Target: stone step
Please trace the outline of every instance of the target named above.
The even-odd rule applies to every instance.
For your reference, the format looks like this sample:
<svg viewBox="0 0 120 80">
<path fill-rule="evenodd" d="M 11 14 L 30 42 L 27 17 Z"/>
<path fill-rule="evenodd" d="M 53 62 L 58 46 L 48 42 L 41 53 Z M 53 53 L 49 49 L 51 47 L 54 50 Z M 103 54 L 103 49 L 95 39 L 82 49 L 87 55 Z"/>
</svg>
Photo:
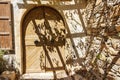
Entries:
<svg viewBox="0 0 120 80">
<path fill-rule="evenodd" d="M 27 73 L 23 74 L 20 78 L 22 80 L 32 80 L 30 79 L 35 80 L 53 80 L 54 79 L 54 75 L 53 72 L 47 72 L 43 73 Z M 62 71 L 60 72 L 56 72 L 57 79 L 58 79 L 62 78 L 67 77 L 66 73 Z"/>
</svg>

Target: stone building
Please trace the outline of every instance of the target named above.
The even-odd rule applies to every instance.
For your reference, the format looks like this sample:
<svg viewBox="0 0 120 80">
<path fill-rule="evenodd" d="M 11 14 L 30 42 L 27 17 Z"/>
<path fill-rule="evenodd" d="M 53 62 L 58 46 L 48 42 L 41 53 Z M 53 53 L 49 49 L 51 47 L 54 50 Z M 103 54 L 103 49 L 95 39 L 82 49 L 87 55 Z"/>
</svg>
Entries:
<svg viewBox="0 0 120 80">
<path fill-rule="evenodd" d="M 9 50 L 10 53 L 6 55 L 9 60 L 10 63 L 13 63 L 14 67 L 19 71 L 22 76 L 21 78 L 43 79 L 47 79 L 62 78 L 75 74 L 74 70 L 82 68 L 81 67 L 83 59 L 86 55 L 86 47 L 87 43 L 86 43 L 89 37 L 90 36 L 86 34 L 90 32 L 85 30 L 88 29 L 87 27 L 87 23 L 85 19 L 85 13 L 84 13 L 89 0 L 36 0 L 0 0 L 0 11 L 1 9 L 0 16 L 1 23 L 0 27 L 4 27 L 4 29 L 1 29 L 1 33 L 0 34 L 5 35 L 0 38 L 1 40 L 1 49 L 5 49 Z M 100 41 L 97 41 L 97 38 L 94 38 L 96 46 L 97 49 L 97 44 L 100 44 Z M 100 3 L 101 0 L 98 0 L 96 4 L 96 5 Z M 8 38 L 5 38 L 6 34 Z M 6 28 L 3 26 L 7 26 Z M 7 33 L 9 32 L 10 34 Z"/>
<path fill-rule="evenodd" d="M 2 0 L 0 3 L 1 11 L 3 11 L 0 16 L 1 16 L 1 21 L 2 19 L 4 20 L 10 24 L 11 25 L 7 27 L 11 27 L 12 30 L 9 32 L 12 32 L 8 38 L 10 42 L 4 41 L 5 39 L 0 43 L 4 46 L 1 46 L 1 49 L 6 49 L 10 50 L 13 54 L 8 54 L 9 56 L 13 58 L 14 56 L 14 64 L 17 69 L 19 69 L 20 73 L 20 74 L 35 73 L 46 73 L 47 77 L 49 72 L 50 76 L 50 77 L 55 75 L 52 74 L 59 74 L 59 75 L 55 77 L 64 77 L 68 75 L 69 75 L 69 73 L 66 66 L 66 62 L 67 58 L 71 57 L 71 56 L 75 58 L 80 57 L 82 56 L 82 52 L 78 49 L 80 48 L 75 48 L 79 43 L 79 41 L 83 40 L 84 42 L 84 38 L 82 39 L 80 38 L 87 34 L 85 34 L 85 26 L 81 10 L 85 8 L 86 4 L 85 0 L 80 1 L 78 0 L 27 0 Z M 8 9 L 10 6 L 11 3 L 11 9 Z M 8 17 L 10 19 L 5 19 Z M 9 38 L 12 36 L 14 38 Z M 7 46 L 5 45 L 8 44 Z"/>
</svg>

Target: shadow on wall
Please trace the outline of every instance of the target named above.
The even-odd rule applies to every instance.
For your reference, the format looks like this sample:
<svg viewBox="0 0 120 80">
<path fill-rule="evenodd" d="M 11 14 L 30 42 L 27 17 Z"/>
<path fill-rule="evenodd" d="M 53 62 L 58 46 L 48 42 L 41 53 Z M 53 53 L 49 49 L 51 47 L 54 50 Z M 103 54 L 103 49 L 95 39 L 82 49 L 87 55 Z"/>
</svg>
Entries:
<svg viewBox="0 0 120 80">
<path fill-rule="evenodd" d="M 46 53 L 42 55 L 41 53 L 40 57 L 40 65 L 41 69 L 46 70 L 46 71 L 52 70 L 54 74 L 54 78 L 58 78 L 56 76 L 56 71 L 59 70 L 64 69 L 67 75 L 69 75 L 73 72 L 69 70 L 68 70 L 65 64 L 72 65 L 70 66 L 78 63 L 80 66 L 83 60 L 79 55 L 81 53 L 85 54 L 84 50 L 84 48 L 85 50 L 83 41 L 84 42 L 81 38 L 85 36 L 86 36 L 86 31 L 84 21 L 82 17 L 83 17 L 80 9 L 82 7 L 79 3 L 81 2 L 79 0 L 73 1 L 72 2 L 72 3 L 67 2 L 67 4 L 63 1 L 64 2 L 60 1 L 52 0 L 51 1 L 33 0 L 33 2 L 37 2 L 39 4 L 45 3 L 57 8 L 60 12 L 62 15 L 62 17 L 60 16 L 58 12 L 53 12 L 56 16 L 49 14 L 47 14 L 47 13 L 44 6 L 41 8 L 43 13 L 34 13 L 36 15 L 29 14 L 27 14 L 31 16 L 29 17 L 25 17 L 25 21 L 23 23 L 23 32 L 24 36 L 23 40 L 24 48 L 24 56 L 26 56 L 27 55 L 26 50 L 27 49 L 26 46 L 25 37 L 27 33 L 26 34 L 27 27 L 31 22 L 34 27 L 33 28 L 33 29 L 38 38 L 39 39 L 34 40 L 34 45 L 37 47 L 42 46 L 43 50 L 43 52 L 45 52 Z M 35 6 L 35 4 L 29 4 L 27 0 L 23 0 L 24 4 L 22 4 L 18 3 L 18 7 L 23 9 L 26 8 L 26 9 L 31 6 Z M 60 61 L 56 58 L 51 59 L 51 57 L 49 53 L 57 53 L 57 54 L 60 59 Z M 47 68 L 46 63 L 41 59 L 42 57 L 46 57 L 47 58 L 49 63 L 50 63 L 50 67 Z M 62 54 L 64 53 L 60 49 L 65 47 L 67 49 L 67 53 L 64 58 Z M 62 23 L 66 25 L 60 25 L 61 21 L 65 21 Z M 36 21 L 36 20 L 41 21 L 39 25 Z M 27 62 L 24 62 L 25 66 L 23 67 L 27 68 L 26 65 Z M 77 43 L 76 45 L 76 38 L 78 38 Z M 41 14 L 43 16 L 35 16 Z M 51 21 L 53 21 L 53 25 L 52 26 Z M 58 64 L 60 64 L 61 62 L 62 66 Z M 72 61 L 73 57 L 75 60 L 73 60 Z M 51 11 L 48 10 L 50 13 L 52 10 Z M 63 16 L 64 20 L 62 18 Z M 25 59 L 24 59 L 25 61 L 27 60 Z M 74 61 L 74 64 L 73 63 L 73 61 Z M 81 47 L 82 45 L 83 47 Z M 62 26 L 64 27 L 61 27 Z M 65 62 L 66 61 L 68 62 Z M 55 66 L 57 67 L 54 67 Z"/>
<path fill-rule="evenodd" d="M 30 54 L 26 53 L 26 51 L 28 51 L 29 46 L 33 46 L 37 48 L 38 47 L 42 47 L 42 51 L 38 50 L 40 54 L 40 56 L 38 57 L 40 61 L 39 61 L 41 70 L 49 71 L 53 71 L 54 72 L 54 76 L 56 79 L 56 70 L 65 70 L 66 74 L 68 74 L 68 72 L 65 65 L 65 59 L 63 59 L 64 55 L 63 57 L 64 51 L 61 50 L 64 50 L 65 42 L 65 29 L 63 21 L 61 17 L 57 11 L 53 9 L 45 6 L 40 6 L 42 7 L 37 7 L 30 11 L 25 18 L 23 25 L 24 41 L 24 45 L 25 49 L 24 50 L 26 54 L 24 55 L 26 56 Z M 29 35 L 34 35 L 32 39 L 36 38 L 34 39 L 36 40 L 29 40 L 34 44 L 30 44 L 28 41 L 27 43 L 27 36 L 31 36 Z M 28 68 L 29 70 L 32 65 L 27 65 L 28 64 L 27 61 L 29 59 L 27 56 L 25 60 L 26 61 L 26 71 Z M 47 59 L 48 61 L 45 60 Z M 34 37 L 35 36 L 37 37 Z M 33 53 L 34 55 L 34 52 Z"/>
<path fill-rule="evenodd" d="M 40 0 L 32 0 L 30 1 L 37 2 L 39 4 L 40 4 Z M 24 0 L 23 1 L 26 5 L 27 3 L 28 5 L 27 0 Z"/>
<path fill-rule="evenodd" d="M 50 64 L 51 67 L 47 68 L 44 62 L 39 66 L 43 69 L 50 70 L 52 70 L 54 73 L 54 77 L 57 78 L 56 75 L 56 71 L 61 69 L 64 69 L 66 72 L 68 76 L 72 71 L 67 68 L 75 65 L 75 66 L 79 65 L 84 67 L 84 65 L 81 63 L 85 61 L 80 55 L 84 56 L 85 53 L 90 53 L 90 56 L 94 55 L 91 53 L 96 53 L 94 49 L 93 51 L 95 52 L 92 52 L 88 47 L 91 47 L 91 42 L 96 38 L 90 37 L 93 38 L 88 40 L 89 44 L 85 44 L 84 42 L 86 42 L 82 38 L 86 36 L 87 35 L 84 19 L 82 6 L 80 5 L 81 1 L 80 3 L 81 0 L 66 1 L 62 1 L 52 0 L 51 1 L 47 0 L 37 0 L 39 1 L 34 0 L 32 1 L 39 4 L 36 5 L 40 5 L 44 3 L 49 5 L 50 6 L 54 7 L 61 13 L 63 18 L 64 18 L 65 28 L 58 29 L 59 26 L 56 28 L 51 25 L 50 20 L 53 20 L 55 23 L 55 25 L 59 25 L 56 23 L 61 21 L 60 20 L 59 18 L 51 18 L 45 11 L 44 13 L 44 9 L 43 9 L 42 18 L 32 14 L 31 17 L 36 17 L 33 19 L 31 18 L 25 20 L 27 20 L 25 24 L 27 24 L 31 21 L 34 26 L 34 29 L 35 33 L 38 37 L 38 39 L 34 41 L 35 46 L 37 47 L 42 46 L 45 53 L 45 56 L 48 60 Z M 92 65 L 93 67 L 97 67 L 95 69 L 91 69 L 91 70 L 87 72 L 87 70 L 84 71 L 86 75 L 83 75 L 80 73 L 82 73 L 82 70 L 78 70 L 77 74 L 81 74 L 82 76 L 84 77 L 88 77 L 90 78 L 91 76 L 97 78 L 95 79 L 99 79 L 101 78 L 94 73 L 96 70 L 97 72 L 95 73 L 100 74 L 98 70 L 99 70 L 97 66 Z M 27 9 L 31 6 L 35 6 L 35 4 L 29 4 L 29 1 L 25 0 L 22 1 L 26 4 L 24 4 L 18 3 L 18 7 L 21 9 Z M 53 53 L 54 52 L 58 54 L 60 59 L 61 60 L 59 61 L 55 58 L 56 59 L 51 59 L 49 52 Z M 67 52 L 64 54 L 68 53 L 65 57 L 65 62 L 63 56 L 60 54 L 62 54 L 59 47 L 64 47 L 64 45 Z M 101 44 L 99 49 L 101 50 L 100 52 L 106 47 L 105 44 L 104 40 L 101 40 L 102 44 Z M 112 60 L 114 61 L 108 66 L 108 70 L 109 70 L 113 67 L 112 63 L 117 61 L 118 59 L 118 57 L 116 57 Z M 41 25 L 36 23 L 36 19 L 39 20 L 41 20 L 43 18 L 44 19 Z M 59 66 L 60 61 L 63 67 Z M 40 55 L 40 59 L 41 58 L 44 56 L 44 55 Z M 22 33 L 25 33 L 26 29 L 22 30 L 25 31 Z M 54 67 L 55 64 L 58 67 Z M 23 40 L 24 42 L 23 41 L 24 45 L 25 40 Z M 96 59 L 94 61 L 96 64 Z M 43 61 L 42 59 L 40 61 L 42 62 Z M 104 66 L 106 69 L 106 65 Z M 88 76 L 89 74 L 90 72 L 90 76 Z M 107 73 L 104 74 L 107 75 Z M 25 54 L 25 49 L 24 52 Z M 119 56 L 119 51 L 118 54 Z M 91 62 L 90 65 L 92 64 Z M 106 64 L 108 63 L 104 63 Z M 87 65 L 89 65 L 88 63 Z M 26 25 L 25 26 L 26 28 Z M 24 36 L 25 38 L 25 35 Z M 89 41 L 90 40 L 92 41 Z M 90 46 L 89 45 L 90 43 Z M 86 68 L 86 65 L 85 67 Z"/>
</svg>

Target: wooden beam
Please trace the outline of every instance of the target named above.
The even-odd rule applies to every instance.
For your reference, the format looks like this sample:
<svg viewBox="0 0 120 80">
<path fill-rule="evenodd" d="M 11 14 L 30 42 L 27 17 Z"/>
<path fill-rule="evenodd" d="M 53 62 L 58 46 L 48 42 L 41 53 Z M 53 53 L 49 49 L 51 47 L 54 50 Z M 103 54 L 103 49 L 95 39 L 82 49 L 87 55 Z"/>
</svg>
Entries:
<svg viewBox="0 0 120 80">
<path fill-rule="evenodd" d="M 73 38 L 83 37 L 87 35 L 84 33 L 75 33 L 73 34 L 66 34 L 66 38 L 72 37 Z"/>
<path fill-rule="evenodd" d="M 6 36 L 10 35 L 10 33 L 8 32 L 0 32 L 0 36 L 3 36 L 1 35 Z"/>
<path fill-rule="evenodd" d="M 46 67 L 45 70 L 48 71 L 59 70 L 64 70 L 64 67 L 58 67 L 50 68 Z"/>
<path fill-rule="evenodd" d="M 48 4 L 49 6 L 57 8 L 59 10 L 70 10 L 77 9 L 78 8 L 83 9 L 83 6 L 79 4 L 66 5 L 54 5 Z M 18 7 L 24 9 L 25 8 L 29 8 L 31 6 L 36 6 L 36 4 L 28 4 L 18 3 Z M 41 4 L 37 4 L 37 6 L 41 6 Z"/>
<path fill-rule="evenodd" d="M 9 20 L 9 17 L 7 16 L 0 16 L 0 20 Z"/>
</svg>

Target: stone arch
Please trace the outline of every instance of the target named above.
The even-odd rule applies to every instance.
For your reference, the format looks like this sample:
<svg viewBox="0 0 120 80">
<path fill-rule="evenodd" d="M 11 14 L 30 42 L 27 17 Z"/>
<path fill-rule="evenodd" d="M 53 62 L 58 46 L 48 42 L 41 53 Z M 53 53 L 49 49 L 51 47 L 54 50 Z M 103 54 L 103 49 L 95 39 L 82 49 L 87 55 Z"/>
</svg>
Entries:
<svg viewBox="0 0 120 80">
<path fill-rule="evenodd" d="M 23 71 L 25 73 L 26 72 L 26 59 L 24 58 L 26 56 L 26 50 L 25 50 L 25 33 L 26 33 L 27 26 L 30 21 L 29 21 L 29 18 L 31 20 L 35 18 L 37 19 L 37 18 L 41 18 L 42 19 L 40 16 L 38 17 L 36 15 L 31 15 L 32 11 L 36 10 L 35 11 L 38 9 L 39 11 L 41 8 L 48 8 L 53 11 L 53 13 L 56 13 L 57 16 L 58 18 L 57 18 L 58 20 L 62 20 L 63 23 L 63 25 L 65 27 L 65 23 L 64 23 L 64 20 L 61 14 L 59 13 L 59 11 L 57 11 L 56 9 L 49 6 L 37 6 L 37 7 L 34 7 L 30 9 L 29 11 L 26 12 L 23 17 L 23 19 L 22 19 L 22 27 L 21 27 L 22 29 L 21 29 L 21 32 L 22 32 L 22 42 L 21 43 L 22 43 L 22 48 L 24 49 L 22 51 L 23 51 L 23 55 L 22 56 L 23 56 L 23 68 L 24 70 Z M 63 66 L 65 66 L 65 64 L 63 63 L 63 58 L 61 62 L 63 64 Z M 29 15 L 30 17 L 27 17 Z M 38 13 L 36 13 L 38 15 Z M 31 15 L 31 16 L 30 15 Z M 54 19 L 54 18 L 53 19 Z M 62 45 L 61 45 L 62 46 Z M 61 59 L 61 58 L 60 58 Z"/>
</svg>

